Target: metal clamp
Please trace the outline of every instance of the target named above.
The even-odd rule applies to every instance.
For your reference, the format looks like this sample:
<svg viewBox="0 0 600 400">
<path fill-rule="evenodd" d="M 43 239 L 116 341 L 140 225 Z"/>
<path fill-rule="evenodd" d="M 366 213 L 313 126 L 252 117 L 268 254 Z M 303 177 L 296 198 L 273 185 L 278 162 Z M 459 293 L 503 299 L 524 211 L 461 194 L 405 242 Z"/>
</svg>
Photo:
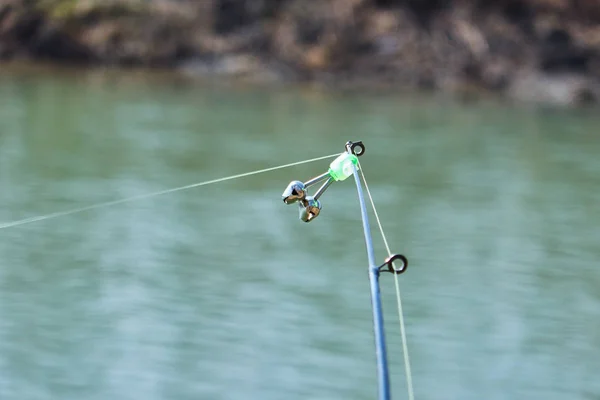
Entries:
<svg viewBox="0 0 600 400">
<path fill-rule="evenodd" d="M 394 254 L 385 259 L 385 261 L 382 265 L 378 267 L 379 272 L 388 272 L 398 274 L 405 272 L 408 266 L 408 260 L 404 255 L 400 254 Z M 399 260 L 401 261 L 401 265 L 399 268 L 394 266 L 394 262 Z"/>
</svg>

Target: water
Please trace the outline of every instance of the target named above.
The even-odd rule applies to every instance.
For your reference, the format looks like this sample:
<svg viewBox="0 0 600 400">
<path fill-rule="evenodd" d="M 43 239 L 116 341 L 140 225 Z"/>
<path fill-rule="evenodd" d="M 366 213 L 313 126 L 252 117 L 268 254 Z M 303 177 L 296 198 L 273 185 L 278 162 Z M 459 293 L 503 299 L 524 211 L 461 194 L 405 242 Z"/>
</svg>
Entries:
<svg viewBox="0 0 600 400">
<path fill-rule="evenodd" d="M 600 274 L 597 262 L 600 257 L 600 118 L 594 111 L 548 110 L 491 103 L 463 104 L 444 99 L 324 93 L 294 88 L 266 90 L 199 85 L 179 80 L 132 72 L 72 71 L 17 71 L 0 75 L 0 221 L 5 222 L 150 192 L 341 151 L 346 140 L 364 140 L 367 150 L 361 161 L 393 250 L 408 255 L 409 267 L 401 280 L 416 399 L 597 399 L 600 395 Z M 328 162 L 316 163 L 0 231 L 0 398 L 4 400 L 71 399 L 376 399 L 376 379 L 366 259 L 354 182 L 337 183 L 322 197 L 324 208 L 316 222 L 301 224 L 295 207 L 283 205 L 279 195 L 291 179 L 307 179 L 323 172 Z M 382 286 L 394 399 L 407 398 L 392 278 L 384 274 Z M 378 258 L 386 257 L 379 235 L 374 231 Z"/>
</svg>

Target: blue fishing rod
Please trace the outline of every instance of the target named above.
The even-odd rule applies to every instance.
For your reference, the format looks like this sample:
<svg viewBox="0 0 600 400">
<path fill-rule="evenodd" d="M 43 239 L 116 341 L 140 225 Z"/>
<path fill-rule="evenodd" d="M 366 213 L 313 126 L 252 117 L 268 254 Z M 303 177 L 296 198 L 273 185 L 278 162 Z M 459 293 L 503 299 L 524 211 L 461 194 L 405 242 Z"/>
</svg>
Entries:
<svg viewBox="0 0 600 400">
<path fill-rule="evenodd" d="M 322 206 L 319 199 L 328 187 L 335 181 L 342 181 L 353 175 L 355 180 L 360 205 L 368 262 L 368 272 L 370 284 L 376 355 L 379 400 L 387 400 L 391 398 L 387 355 L 379 278 L 382 272 L 400 274 L 406 271 L 408 264 L 406 257 L 400 254 L 389 255 L 381 266 L 376 263 L 367 209 L 361 182 L 358 171 L 359 167 L 358 157 L 364 155 L 365 147 L 362 142 L 354 142 L 348 141 L 345 146 L 345 151 L 338 156 L 330 165 L 328 171 L 303 183 L 302 181 L 291 181 L 281 196 L 285 204 L 298 203 L 299 217 L 302 222 L 312 222 L 320 213 Z M 313 185 L 325 181 L 312 197 L 308 193 L 308 188 Z"/>
<path fill-rule="evenodd" d="M 389 272 L 393 274 L 401 274 L 406 270 L 408 263 L 406 258 L 400 254 L 391 255 L 378 267 L 375 258 L 367 210 L 361 183 L 358 172 L 361 165 L 357 159 L 365 153 L 365 145 L 361 142 L 349 142 L 345 144 L 344 152 L 340 154 L 330 163 L 328 171 L 305 182 L 297 181 L 292 181 L 285 190 L 282 195 L 284 203 L 289 204 L 298 203 L 299 219 L 304 222 L 312 222 L 320 213 L 322 208 L 319 199 L 328 187 L 337 181 L 342 181 L 354 175 L 360 206 L 366 246 L 372 305 L 379 394 L 379 400 L 390 400 L 390 390 L 389 377 L 379 279 L 381 272 Z M 43 215 L 36 216 L 5 223 L 0 223 L 0 230 L 40 221 L 51 219 L 139 200 L 151 198 L 157 196 L 209 185 L 321 160 L 336 156 L 335 154 L 262 169 L 195 183 L 131 197 Z M 412 400 L 412 381 L 405 338 L 399 290 L 397 285 L 398 304 L 405 361 L 409 399 Z M 311 197 L 308 193 L 308 187 L 324 181 L 322 186 Z M 365 186 L 370 197 L 368 187 L 365 180 Z M 378 216 L 372 203 L 376 218 Z"/>
<path fill-rule="evenodd" d="M 357 159 L 365 153 L 365 145 L 361 142 L 349 142 L 345 144 L 344 151 L 331 162 L 326 172 L 305 182 L 297 181 L 292 181 L 285 190 L 282 195 L 284 203 L 289 204 L 298 203 L 299 219 L 304 222 L 311 222 L 320 214 L 322 206 L 319 199 L 328 187 L 337 181 L 343 181 L 354 175 L 360 205 L 368 262 L 368 272 L 370 283 L 372 305 L 379 393 L 379 400 L 390 400 L 390 390 L 389 377 L 379 279 L 381 272 L 389 272 L 395 274 L 401 274 L 406 270 L 408 263 L 406 258 L 400 254 L 391 255 L 378 267 L 375 258 L 367 210 L 361 183 L 358 172 L 361 165 Z M 195 183 L 131 197 L 48 214 L 40 215 L 6 223 L 0 223 L 0 230 L 31 223 L 93 210 L 198 187 L 205 186 L 320 160 L 336 156 L 336 154 L 325 156 L 220 178 Z M 412 400 L 412 386 L 404 334 L 401 309 L 398 290 L 398 302 L 407 373 L 407 382 L 409 390 L 409 400 Z M 308 188 L 320 182 L 324 182 L 312 197 L 308 193 Z M 364 182 L 368 192 L 368 185 Z M 394 261 L 398 266 L 394 266 Z"/>
</svg>

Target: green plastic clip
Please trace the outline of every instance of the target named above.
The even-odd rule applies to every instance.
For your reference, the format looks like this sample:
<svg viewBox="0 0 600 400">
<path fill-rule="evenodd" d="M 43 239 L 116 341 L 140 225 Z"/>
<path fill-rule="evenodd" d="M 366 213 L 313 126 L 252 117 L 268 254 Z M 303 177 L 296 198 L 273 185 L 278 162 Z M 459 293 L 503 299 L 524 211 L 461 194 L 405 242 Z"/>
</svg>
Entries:
<svg viewBox="0 0 600 400">
<path fill-rule="evenodd" d="M 329 169 L 329 175 L 336 181 L 342 181 L 346 179 L 352 175 L 353 171 L 352 164 L 356 166 L 357 170 L 359 169 L 358 164 L 358 159 L 355 155 L 348 153 L 343 153 L 331 162 Z"/>
</svg>

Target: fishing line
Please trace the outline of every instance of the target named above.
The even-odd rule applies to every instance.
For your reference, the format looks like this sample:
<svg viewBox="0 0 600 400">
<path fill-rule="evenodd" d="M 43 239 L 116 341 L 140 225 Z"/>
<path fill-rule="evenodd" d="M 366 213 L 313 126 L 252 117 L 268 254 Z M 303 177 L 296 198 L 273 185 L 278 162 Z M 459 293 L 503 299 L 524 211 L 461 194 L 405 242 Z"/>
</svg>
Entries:
<svg viewBox="0 0 600 400">
<path fill-rule="evenodd" d="M 340 155 L 338 153 L 330 155 L 324 156 L 291 163 L 263 169 L 253 171 L 201 182 L 151 193 L 144 194 L 122 199 L 101 203 L 94 204 L 89 206 L 32 217 L 11 222 L 0 224 L 0 229 L 3 229 L 20 226 L 26 224 L 60 217 L 87 211 L 111 206 L 133 201 L 144 199 L 175 192 L 218 183 L 268 172 L 290 167 L 310 163 Z"/>
<path fill-rule="evenodd" d="M 394 273 L 396 294 L 400 328 L 406 374 L 408 393 L 409 400 L 414 400 L 414 396 L 412 380 L 412 376 L 406 336 L 401 298 L 401 294 L 398 279 L 398 274 Z M 369 199 L 371 203 L 376 220 L 388 255 L 391 256 L 392 254 L 385 235 L 380 219 L 375 206 L 374 201 L 368 186 L 360 161 L 358 161 L 359 170 L 361 174 Z"/>
</svg>

